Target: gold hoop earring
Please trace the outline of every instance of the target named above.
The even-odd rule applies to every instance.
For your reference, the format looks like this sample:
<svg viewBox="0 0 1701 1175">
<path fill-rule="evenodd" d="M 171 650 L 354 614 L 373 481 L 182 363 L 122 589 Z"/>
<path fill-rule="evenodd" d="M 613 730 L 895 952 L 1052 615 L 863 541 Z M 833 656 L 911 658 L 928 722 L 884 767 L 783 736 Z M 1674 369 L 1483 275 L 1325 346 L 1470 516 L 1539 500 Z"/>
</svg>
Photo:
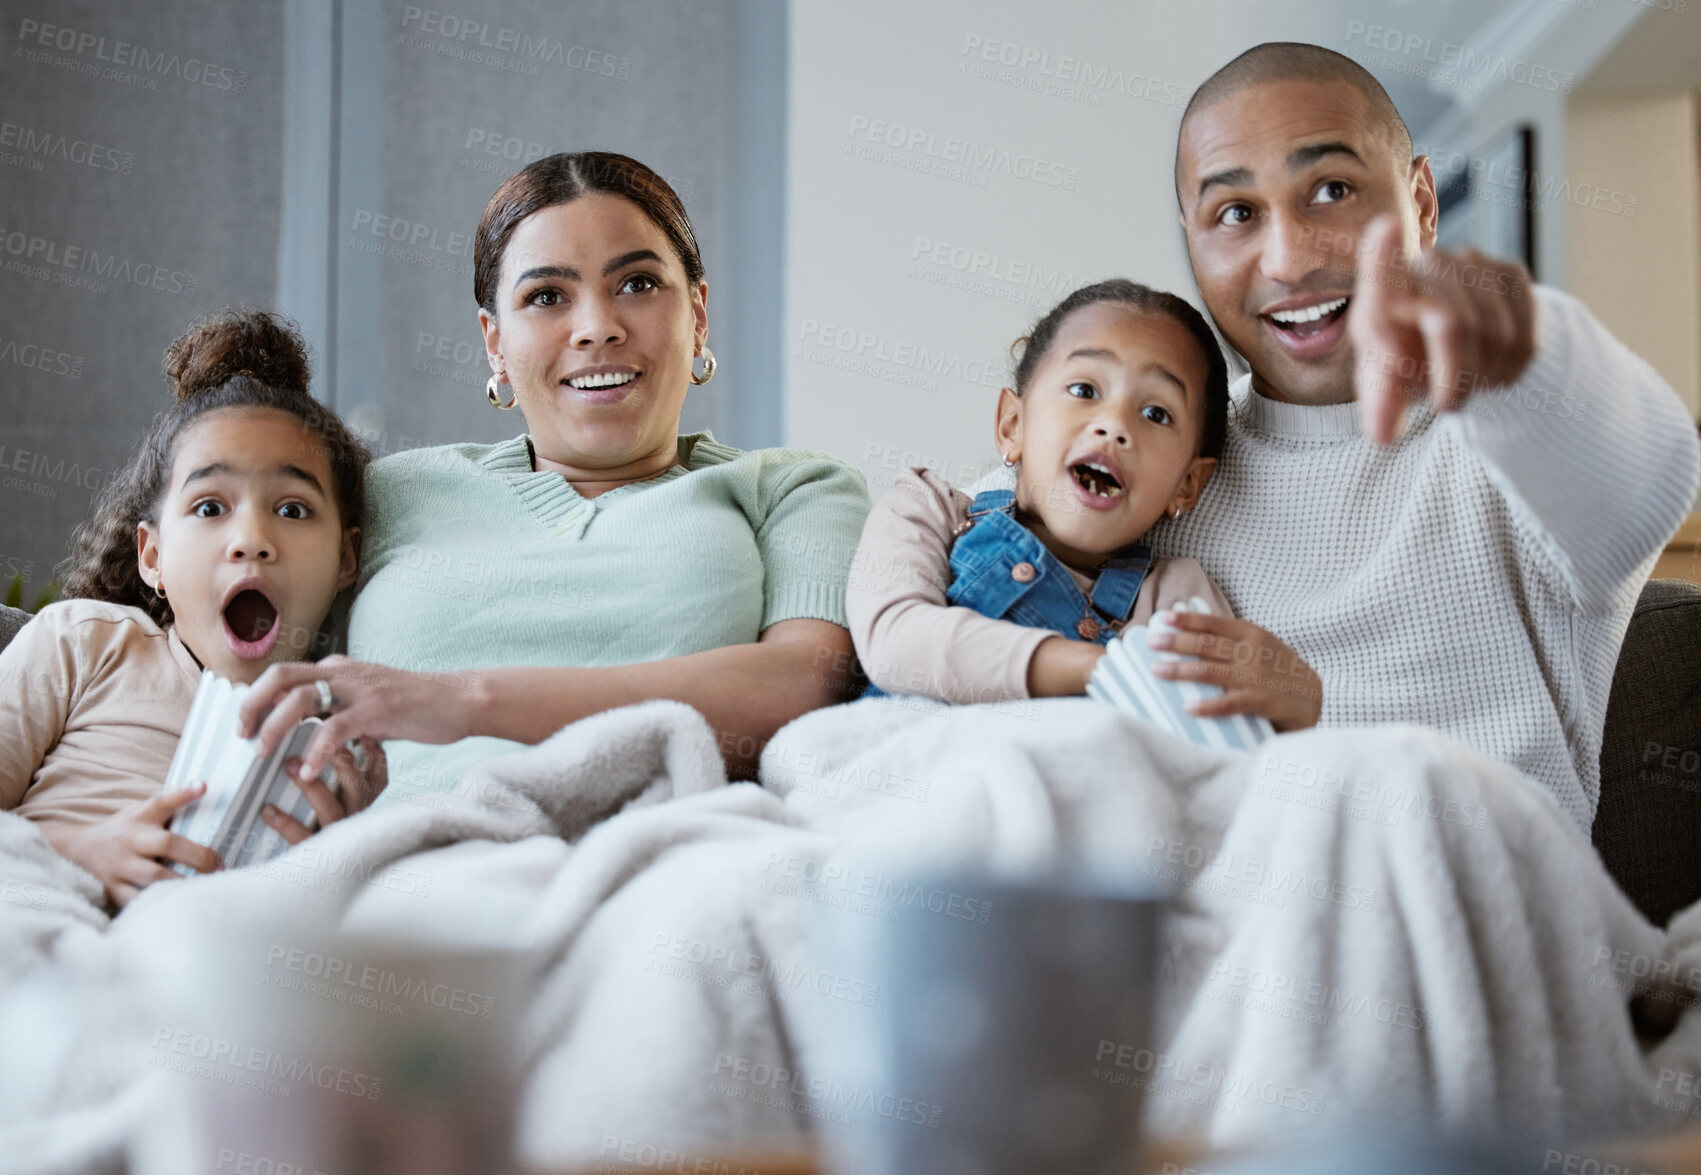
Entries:
<svg viewBox="0 0 1701 1175">
<path fill-rule="evenodd" d="M 508 410 L 513 408 L 517 402 L 517 393 L 513 394 L 507 402 L 503 403 L 499 393 L 499 389 L 505 381 L 505 373 L 495 371 L 487 382 L 487 397 L 491 405 L 501 410 Z"/>
<path fill-rule="evenodd" d="M 706 345 L 702 348 L 703 372 L 700 379 L 697 374 L 694 363 L 690 381 L 693 385 L 700 386 L 709 383 L 714 377 L 716 370 L 717 362 L 711 350 Z"/>
</svg>

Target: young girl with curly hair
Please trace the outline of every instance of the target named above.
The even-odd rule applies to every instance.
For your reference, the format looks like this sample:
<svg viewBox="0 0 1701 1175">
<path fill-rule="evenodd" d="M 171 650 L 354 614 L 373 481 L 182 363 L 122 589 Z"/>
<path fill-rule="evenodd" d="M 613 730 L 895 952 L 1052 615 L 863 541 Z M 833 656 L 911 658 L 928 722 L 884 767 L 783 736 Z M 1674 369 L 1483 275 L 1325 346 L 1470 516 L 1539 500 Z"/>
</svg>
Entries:
<svg viewBox="0 0 1701 1175">
<path fill-rule="evenodd" d="M 173 814 L 205 792 L 205 784 L 167 794 L 161 790 L 203 669 L 249 684 L 272 662 L 304 660 L 326 651 L 325 622 L 336 596 L 356 579 L 366 448 L 333 413 L 311 397 L 306 347 L 290 323 L 260 310 L 225 310 L 196 321 L 167 351 L 164 365 L 175 399 L 156 419 L 128 468 L 98 497 L 94 514 L 76 533 L 63 601 L 45 607 L 0 654 L 0 806 L 32 820 L 54 848 L 97 878 L 114 906 L 123 907 L 146 885 L 174 876 L 172 862 L 207 872 L 221 865 L 214 852 L 167 830 Z M 318 779 L 300 785 L 323 823 L 338 819 L 372 798 L 350 755 L 339 767 L 340 797 Z M 288 840 L 299 840 L 307 829 L 272 810 L 266 821 Z"/>
</svg>

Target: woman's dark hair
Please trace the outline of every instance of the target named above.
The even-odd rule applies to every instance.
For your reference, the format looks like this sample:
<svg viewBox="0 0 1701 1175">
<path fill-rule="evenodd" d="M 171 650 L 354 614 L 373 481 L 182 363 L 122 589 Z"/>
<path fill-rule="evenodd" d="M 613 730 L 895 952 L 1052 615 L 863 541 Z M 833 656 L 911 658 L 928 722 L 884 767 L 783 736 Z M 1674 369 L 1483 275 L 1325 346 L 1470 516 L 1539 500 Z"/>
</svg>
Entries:
<svg viewBox="0 0 1701 1175">
<path fill-rule="evenodd" d="M 1125 279 L 1113 278 L 1076 289 L 1043 316 L 1026 335 L 1012 346 L 1011 355 L 1016 359 L 1015 392 L 1023 395 L 1036 367 L 1051 346 L 1057 332 L 1070 313 L 1091 305 L 1106 302 L 1124 305 L 1138 312 L 1170 317 L 1186 329 L 1198 343 L 1208 364 L 1204 393 L 1204 418 L 1199 452 L 1202 457 L 1220 458 L 1226 434 L 1229 396 L 1226 360 L 1216 339 L 1202 315 L 1184 298 Z"/>
<path fill-rule="evenodd" d="M 163 627 L 173 620 L 169 600 L 158 596 L 141 577 L 137 553 L 137 531 L 140 521 L 157 522 L 171 473 L 175 444 L 185 429 L 210 412 L 228 408 L 272 408 L 294 415 L 322 440 L 332 470 L 332 496 L 343 528 L 361 526 L 364 470 L 371 457 L 366 445 L 329 409 L 309 395 L 310 370 L 305 344 L 292 322 L 263 310 L 229 308 L 200 317 L 166 349 L 163 371 L 173 386 L 174 403 L 159 413 L 130 463 L 96 498 L 93 516 L 77 528 L 65 576 L 64 597 L 97 599 L 141 608 Z"/>
<path fill-rule="evenodd" d="M 496 314 L 500 270 L 511 235 L 524 219 L 543 208 L 568 203 L 590 192 L 604 192 L 623 197 L 637 206 L 667 237 L 693 286 L 703 278 L 704 270 L 695 234 L 683 205 L 673 188 L 648 166 L 623 154 L 604 152 L 557 153 L 537 160 L 505 180 L 486 205 L 474 242 L 474 294 L 479 307 Z"/>
</svg>

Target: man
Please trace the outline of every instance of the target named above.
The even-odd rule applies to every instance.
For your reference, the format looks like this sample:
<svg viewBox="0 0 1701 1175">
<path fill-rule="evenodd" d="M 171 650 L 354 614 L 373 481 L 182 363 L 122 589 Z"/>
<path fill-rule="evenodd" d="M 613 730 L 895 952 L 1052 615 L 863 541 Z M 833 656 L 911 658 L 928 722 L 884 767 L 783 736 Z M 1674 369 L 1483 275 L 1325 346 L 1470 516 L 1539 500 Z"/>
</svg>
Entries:
<svg viewBox="0 0 1701 1175">
<path fill-rule="evenodd" d="M 1568 295 L 1536 285 L 1519 265 L 1433 249 L 1439 208 L 1432 173 L 1380 84 L 1350 58 L 1316 46 L 1275 42 L 1255 47 L 1218 71 L 1195 94 L 1182 119 L 1174 173 L 1181 221 L 1198 287 L 1217 328 L 1252 368 L 1236 385 L 1222 465 L 1197 510 L 1157 533 L 1157 554 L 1195 556 L 1240 615 L 1285 639 L 1322 676 L 1325 724 L 1421 723 L 1448 732 L 1542 783 L 1586 833 L 1598 807 L 1600 742 L 1614 665 L 1640 587 L 1695 496 L 1699 457 L 1694 423 L 1669 387 Z M 1177 649 L 1211 656 L 1184 674 L 1230 687 L 1248 671 L 1220 650 L 1248 635 L 1236 621 L 1182 616 Z"/>
</svg>

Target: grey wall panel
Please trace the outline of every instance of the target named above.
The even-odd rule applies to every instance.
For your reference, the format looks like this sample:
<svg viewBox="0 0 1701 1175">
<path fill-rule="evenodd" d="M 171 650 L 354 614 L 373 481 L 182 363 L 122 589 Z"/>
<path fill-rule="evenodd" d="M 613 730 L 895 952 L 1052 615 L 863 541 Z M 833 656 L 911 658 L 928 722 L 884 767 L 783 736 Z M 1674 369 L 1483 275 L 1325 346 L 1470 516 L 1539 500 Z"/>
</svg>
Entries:
<svg viewBox="0 0 1701 1175">
<path fill-rule="evenodd" d="M 683 424 L 747 447 L 778 442 L 785 76 L 785 0 L 574 0 L 494 0 L 455 8 L 388 0 L 190 0 L 0 3 L 0 435 L 0 582 L 22 569 L 41 585 L 90 507 L 91 488 L 121 465 L 166 395 L 158 364 L 164 347 L 198 311 L 237 302 L 280 307 L 300 320 L 313 346 L 318 391 L 385 452 L 425 444 L 509 437 L 524 428 L 519 413 L 497 414 L 484 401 L 485 364 L 471 289 L 471 239 L 485 202 L 501 181 L 528 160 L 557 150 L 613 149 L 637 156 L 675 183 L 698 229 L 710 281 L 710 336 L 722 374 L 689 397 Z"/>
<path fill-rule="evenodd" d="M 119 467 L 167 394 L 159 372 L 163 348 L 199 310 L 232 302 L 267 302 L 273 292 L 278 238 L 280 23 L 276 4 L 170 0 L 142 5 L 113 2 L 23 2 L 0 1 L 0 350 L 0 581 L 23 569 L 38 586 L 65 552 L 71 529 L 88 514 L 92 486 Z"/>
<path fill-rule="evenodd" d="M 496 413 L 484 400 L 487 371 L 472 292 L 471 241 L 484 205 L 501 181 L 529 160 L 556 151 L 607 149 L 634 155 L 672 181 L 687 205 L 704 250 L 710 288 L 710 340 L 722 363 L 718 380 L 690 395 L 682 428 L 710 427 L 732 443 L 752 444 L 751 438 L 727 435 L 722 398 L 736 391 L 743 357 L 732 341 L 739 304 L 728 295 L 740 282 L 729 255 L 735 79 L 733 3 L 583 2 L 567 6 L 542 0 L 503 0 L 456 12 L 385 0 L 381 25 L 344 38 L 345 96 L 363 86 L 380 93 L 379 110 L 349 97 L 343 109 L 343 204 L 338 246 L 338 408 L 362 424 L 384 450 L 458 440 L 495 440 L 523 429 L 518 413 Z"/>
</svg>

